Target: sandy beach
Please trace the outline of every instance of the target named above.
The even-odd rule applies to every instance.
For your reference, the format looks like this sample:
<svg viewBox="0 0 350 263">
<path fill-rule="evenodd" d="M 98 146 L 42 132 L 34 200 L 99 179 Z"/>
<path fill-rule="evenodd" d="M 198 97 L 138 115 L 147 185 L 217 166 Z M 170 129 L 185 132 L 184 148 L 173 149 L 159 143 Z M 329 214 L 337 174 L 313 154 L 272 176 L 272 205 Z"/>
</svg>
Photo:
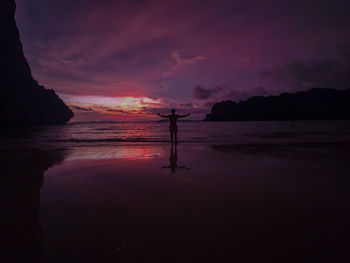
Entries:
<svg viewBox="0 0 350 263">
<path fill-rule="evenodd" d="M 348 191 L 350 180 L 348 174 L 349 142 L 338 144 L 289 144 L 271 145 L 267 144 L 243 145 L 191 143 L 180 143 L 176 148 L 167 143 L 127 144 L 111 147 L 75 147 L 63 149 L 43 149 L 30 147 L 26 150 L 2 150 L 3 169 L 6 175 L 1 185 L 5 210 L 5 220 L 10 227 L 5 228 L 5 259 L 24 259 L 28 262 L 239 262 L 346 262 L 349 258 L 347 250 L 350 241 L 348 221 L 350 217 Z"/>
</svg>

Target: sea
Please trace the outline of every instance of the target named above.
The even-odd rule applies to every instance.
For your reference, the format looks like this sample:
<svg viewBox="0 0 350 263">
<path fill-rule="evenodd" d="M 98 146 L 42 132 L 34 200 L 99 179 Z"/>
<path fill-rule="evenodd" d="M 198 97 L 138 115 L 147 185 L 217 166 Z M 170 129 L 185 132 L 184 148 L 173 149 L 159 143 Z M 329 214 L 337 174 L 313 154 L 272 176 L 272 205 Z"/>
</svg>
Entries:
<svg viewBox="0 0 350 263">
<path fill-rule="evenodd" d="M 184 144 L 197 143 L 214 144 L 228 144 L 232 145 L 241 144 L 266 144 L 301 143 L 337 143 L 350 141 L 350 120 L 306 120 L 304 121 L 280 121 L 258 122 L 182 122 L 178 123 L 178 142 Z M 170 141 L 169 124 L 165 122 L 94 122 L 76 123 L 72 122 L 65 125 L 51 126 L 7 127 L 2 127 L 1 131 L 0 142 L 2 147 L 27 146 L 34 144 L 37 146 L 73 147 L 86 146 L 105 146 L 167 143 Z"/>
</svg>

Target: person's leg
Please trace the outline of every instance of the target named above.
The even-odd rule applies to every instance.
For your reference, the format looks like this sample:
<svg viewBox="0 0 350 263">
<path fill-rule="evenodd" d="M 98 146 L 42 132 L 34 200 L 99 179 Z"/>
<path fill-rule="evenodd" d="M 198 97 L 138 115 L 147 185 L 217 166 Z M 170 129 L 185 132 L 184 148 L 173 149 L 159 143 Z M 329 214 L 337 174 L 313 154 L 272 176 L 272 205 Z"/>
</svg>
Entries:
<svg viewBox="0 0 350 263">
<path fill-rule="evenodd" d="M 173 132 L 171 128 L 170 131 L 171 142 L 173 142 Z"/>
<path fill-rule="evenodd" d="M 177 143 L 177 131 L 175 129 L 174 133 L 175 139 L 175 143 Z"/>
</svg>

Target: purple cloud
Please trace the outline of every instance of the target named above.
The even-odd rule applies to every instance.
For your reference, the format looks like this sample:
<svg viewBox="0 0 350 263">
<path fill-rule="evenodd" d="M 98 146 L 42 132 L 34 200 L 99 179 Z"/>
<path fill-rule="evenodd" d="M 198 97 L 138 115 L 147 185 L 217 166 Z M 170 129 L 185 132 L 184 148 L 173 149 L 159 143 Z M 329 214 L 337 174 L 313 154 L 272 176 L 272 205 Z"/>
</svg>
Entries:
<svg viewBox="0 0 350 263">
<path fill-rule="evenodd" d="M 201 87 L 203 86 L 198 85 L 194 87 L 192 91 L 193 98 L 201 100 L 203 100 L 207 99 L 217 92 L 219 91 L 215 89 L 208 89 Z"/>
<path fill-rule="evenodd" d="M 318 87 L 319 88 L 336 88 L 341 89 L 350 87 L 350 52 L 343 52 L 342 54 L 331 58 L 315 59 L 309 61 L 301 60 L 297 60 L 289 61 L 279 65 L 277 65 L 271 69 L 261 73 L 261 79 L 271 84 L 280 85 L 294 89 L 306 89 Z"/>
</svg>

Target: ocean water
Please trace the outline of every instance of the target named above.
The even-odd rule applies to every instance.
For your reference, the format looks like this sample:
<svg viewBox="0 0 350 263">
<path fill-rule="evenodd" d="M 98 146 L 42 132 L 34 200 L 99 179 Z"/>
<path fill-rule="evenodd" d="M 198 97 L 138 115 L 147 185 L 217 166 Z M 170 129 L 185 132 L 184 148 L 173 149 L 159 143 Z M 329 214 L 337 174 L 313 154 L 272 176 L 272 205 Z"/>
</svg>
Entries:
<svg viewBox="0 0 350 263">
<path fill-rule="evenodd" d="M 233 145 L 238 144 L 262 144 L 301 143 L 325 143 L 350 141 L 350 121 L 334 120 L 330 121 L 284 121 L 262 122 L 179 122 L 178 137 L 179 143 L 229 144 Z M 3 147 L 19 145 L 23 146 L 33 144 L 37 145 L 63 147 L 96 146 L 109 146 L 131 144 L 168 143 L 170 139 L 169 132 L 168 123 L 162 122 L 124 123 L 99 122 L 97 123 L 70 123 L 66 125 L 42 127 L 42 126 L 23 127 L 17 128 L 6 127 L 2 128 L 1 133 L 0 142 Z"/>
</svg>

